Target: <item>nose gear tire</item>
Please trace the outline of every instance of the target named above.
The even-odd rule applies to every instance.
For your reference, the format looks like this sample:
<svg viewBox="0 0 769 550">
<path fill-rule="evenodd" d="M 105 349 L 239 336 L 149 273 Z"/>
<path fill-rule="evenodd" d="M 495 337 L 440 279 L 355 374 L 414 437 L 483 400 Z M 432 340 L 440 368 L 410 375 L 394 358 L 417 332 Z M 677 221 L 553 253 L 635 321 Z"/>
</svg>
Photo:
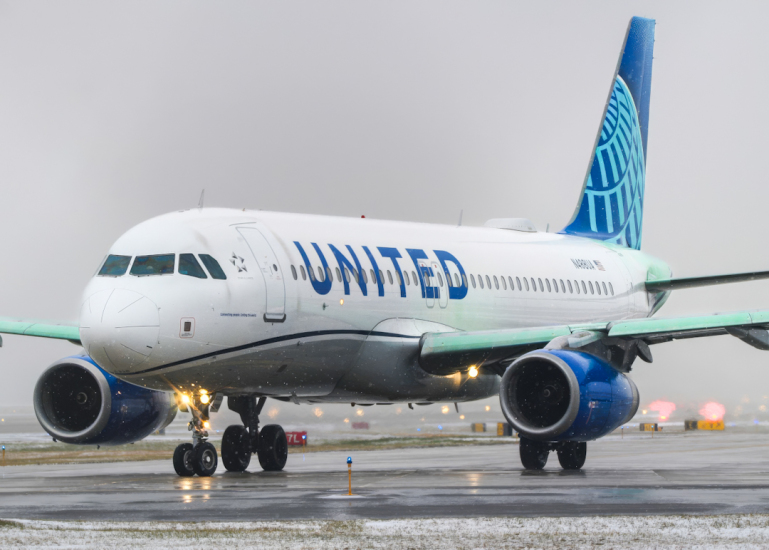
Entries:
<svg viewBox="0 0 769 550">
<path fill-rule="evenodd" d="M 265 471 L 279 471 L 283 469 L 287 461 L 288 445 L 286 435 L 282 427 L 278 425 L 267 425 L 262 428 L 259 434 L 259 441 L 257 454 L 260 464 Z"/>
<path fill-rule="evenodd" d="M 198 443 L 194 448 L 192 458 L 192 462 L 193 468 L 196 474 L 201 477 L 209 477 L 215 472 L 218 464 L 218 457 L 216 449 L 214 445 L 207 441 Z"/>
<path fill-rule="evenodd" d="M 251 459 L 250 438 L 249 431 L 245 426 L 239 425 L 231 425 L 225 431 L 222 439 L 221 450 L 221 455 L 222 461 L 226 469 L 231 472 L 244 472 L 248 467 Z"/>
<path fill-rule="evenodd" d="M 173 456 L 173 465 L 176 472 L 179 476 L 186 477 L 190 477 L 195 475 L 195 473 L 192 462 L 193 450 L 193 445 L 190 443 L 182 443 L 176 447 Z"/>
<path fill-rule="evenodd" d="M 568 442 L 563 444 L 557 451 L 558 459 L 562 468 L 566 470 L 578 470 L 582 468 L 586 460 L 586 442 Z"/>
<path fill-rule="evenodd" d="M 542 470 L 547 463 L 549 451 L 549 443 L 537 441 L 521 437 L 519 445 L 520 458 L 524 468 L 528 470 Z"/>
</svg>

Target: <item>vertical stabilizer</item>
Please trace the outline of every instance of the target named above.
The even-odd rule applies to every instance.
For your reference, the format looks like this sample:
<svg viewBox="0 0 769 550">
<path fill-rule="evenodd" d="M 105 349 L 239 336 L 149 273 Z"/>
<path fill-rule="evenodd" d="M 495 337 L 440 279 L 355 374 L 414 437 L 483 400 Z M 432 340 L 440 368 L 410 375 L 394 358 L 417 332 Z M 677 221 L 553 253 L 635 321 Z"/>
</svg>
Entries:
<svg viewBox="0 0 769 550">
<path fill-rule="evenodd" d="M 629 25 L 587 172 L 579 202 L 573 218 L 561 233 L 617 243 L 635 249 L 640 249 L 642 234 L 643 208 L 649 112 L 655 21 L 633 16 Z"/>
</svg>

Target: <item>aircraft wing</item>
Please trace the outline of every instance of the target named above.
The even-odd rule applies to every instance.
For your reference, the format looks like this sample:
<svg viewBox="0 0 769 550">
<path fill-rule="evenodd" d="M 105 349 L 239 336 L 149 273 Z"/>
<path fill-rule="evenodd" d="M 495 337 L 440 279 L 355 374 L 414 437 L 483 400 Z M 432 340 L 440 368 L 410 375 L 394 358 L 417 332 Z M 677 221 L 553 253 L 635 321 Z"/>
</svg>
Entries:
<svg viewBox="0 0 769 550">
<path fill-rule="evenodd" d="M 6 318 L 0 318 L 0 334 L 11 334 L 68 340 L 73 343 L 81 346 L 79 330 L 78 325 L 46 322 Z M 2 340 L 0 340 L 0 347 L 2 344 Z"/>
<path fill-rule="evenodd" d="M 601 340 L 612 344 L 636 341 L 649 345 L 680 339 L 730 334 L 759 349 L 769 350 L 769 310 L 764 310 L 691 317 L 665 318 L 649 318 L 601 323 L 591 323 L 528 328 L 483 331 L 428 333 L 421 337 L 419 352 L 419 363 L 428 372 L 439 374 L 449 374 L 466 369 L 473 364 L 479 367 L 498 365 L 535 349 L 541 349 L 557 337 L 571 337 L 568 341 L 569 347 L 576 349 L 584 345 Z"/>
<path fill-rule="evenodd" d="M 650 292 L 659 292 L 699 287 L 750 281 L 765 279 L 769 278 L 769 271 L 763 271 L 761 272 L 753 272 L 704 276 L 650 281 L 645 282 L 646 290 Z"/>
</svg>

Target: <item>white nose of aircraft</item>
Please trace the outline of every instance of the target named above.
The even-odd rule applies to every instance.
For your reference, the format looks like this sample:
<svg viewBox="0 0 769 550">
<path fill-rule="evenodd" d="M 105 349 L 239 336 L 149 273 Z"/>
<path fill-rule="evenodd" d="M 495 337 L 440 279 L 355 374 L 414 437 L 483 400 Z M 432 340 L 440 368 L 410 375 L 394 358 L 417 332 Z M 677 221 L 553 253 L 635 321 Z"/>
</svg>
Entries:
<svg viewBox="0 0 769 550">
<path fill-rule="evenodd" d="M 81 310 L 80 325 L 81 340 L 89 356 L 107 371 L 115 373 L 127 373 L 136 370 L 148 360 L 158 342 L 159 326 L 159 313 L 157 305 L 147 297 L 134 291 L 125 289 L 112 289 L 97 292 L 86 299 Z"/>
</svg>

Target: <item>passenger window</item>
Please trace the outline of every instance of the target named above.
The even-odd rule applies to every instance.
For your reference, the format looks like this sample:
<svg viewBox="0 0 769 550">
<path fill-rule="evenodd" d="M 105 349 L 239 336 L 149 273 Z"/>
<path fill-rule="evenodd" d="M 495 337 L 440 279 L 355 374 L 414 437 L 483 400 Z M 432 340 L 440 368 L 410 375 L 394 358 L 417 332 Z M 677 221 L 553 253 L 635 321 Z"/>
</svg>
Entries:
<svg viewBox="0 0 769 550">
<path fill-rule="evenodd" d="M 453 287 L 453 285 L 452 278 L 450 273 L 446 273 L 446 280 L 448 287 Z"/>
<path fill-rule="evenodd" d="M 514 291 L 515 289 L 515 288 L 512 276 L 508 276 L 508 280 L 511 291 Z"/>
<path fill-rule="evenodd" d="M 562 293 L 564 293 L 566 292 L 566 288 L 563 280 L 560 280 L 561 289 Z"/>
<path fill-rule="evenodd" d="M 350 271 L 346 268 L 344 268 L 344 275 L 347 282 L 350 283 L 352 278 L 351 279 Z"/>
<path fill-rule="evenodd" d="M 404 270 L 403 273 L 403 278 L 407 286 L 411 284 L 410 281 L 410 279 L 407 271 Z"/>
<path fill-rule="evenodd" d="M 459 274 L 456 274 L 455 272 L 454 276 L 456 285 L 454 286 L 459 287 L 463 286 L 462 285 L 460 282 Z"/>
<path fill-rule="evenodd" d="M 614 294 L 614 292 L 613 287 L 611 282 L 609 282 L 609 287 L 612 297 Z"/>
<path fill-rule="evenodd" d="M 519 291 L 522 291 L 521 282 L 520 278 L 516 277 L 517 286 Z M 524 280 L 525 282 L 525 277 Z M 527 289 L 528 291 L 528 288 Z"/>
<path fill-rule="evenodd" d="M 385 280 L 384 275 L 381 269 L 379 271 L 379 279 L 382 283 L 383 285 L 385 284 Z"/>
<path fill-rule="evenodd" d="M 595 285 L 597 292 L 598 295 L 601 295 L 601 288 L 599 282 L 596 281 Z"/>
<path fill-rule="evenodd" d="M 333 273 L 330 267 L 327 267 L 326 270 L 329 281 L 333 282 L 334 276 L 333 278 Z M 339 274 L 339 271 L 337 267 L 337 274 Z M 339 280 L 341 281 L 341 277 Z"/>
<path fill-rule="evenodd" d="M 581 283 L 582 289 L 584 294 L 587 294 L 587 288 L 584 281 L 581 281 Z"/>
<path fill-rule="evenodd" d="M 303 280 L 306 280 L 306 273 L 305 269 L 303 265 L 302 266 L 301 264 L 299 269 Z"/>
<path fill-rule="evenodd" d="M 206 280 L 207 276 L 193 254 L 180 254 L 178 272 L 182 274 Z"/>
<path fill-rule="evenodd" d="M 415 271 L 412 271 L 412 276 L 414 283 L 415 286 L 418 286 L 418 279 Z"/>
<path fill-rule="evenodd" d="M 588 283 L 590 290 L 591 295 L 594 294 L 594 290 L 592 282 L 588 281 Z"/>
<path fill-rule="evenodd" d="M 547 285 L 548 292 L 552 292 L 552 287 L 551 289 L 550 281 L 547 279 L 545 279 L 545 281 Z M 540 281 L 540 286 L 541 284 L 541 279 Z"/>
<path fill-rule="evenodd" d="M 472 285 L 473 288 L 476 288 L 476 284 L 475 277 L 471 274 L 470 273 L 470 278 Z"/>
<path fill-rule="evenodd" d="M 524 282 L 526 291 L 530 291 L 528 279 L 524 278 L 523 280 Z"/>
<path fill-rule="evenodd" d="M 483 278 L 480 274 L 478 277 L 478 279 L 479 285 L 481 289 L 482 289 L 486 288 L 484 286 Z"/>
<path fill-rule="evenodd" d="M 336 273 L 338 282 L 341 282 L 342 280 L 341 272 L 340 271 L 338 267 L 336 268 L 335 269 Z"/>
<path fill-rule="evenodd" d="M 295 265 L 291 265 L 291 270 L 294 280 L 297 280 L 298 278 L 297 272 L 294 266 Z M 180 268 L 181 266 L 181 256 L 180 258 Z"/>
<path fill-rule="evenodd" d="M 493 278 L 495 286 L 496 289 L 499 290 L 499 284 L 497 276 L 493 276 Z"/>
<path fill-rule="evenodd" d="M 376 275 L 374 270 L 372 269 L 370 269 L 370 273 L 372 284 L 376 283 Z"/>
<path fill-rule="evenodd" d="M 607 290 L 606 284 L 607 283 L 603 282 L 602 283 L 603 290 L 605 295 L 607 295 L 609 294 Z"/>
<path fill-rule="evenodd" d="M 109 255 L 98 273 L 99 276 L 111 276 L 115 277 L 125 275 L 131 260 L 131 256 Z"/>
<path fill-rule="evenodd" d="M 540 290 L 542 292 L 544 292 L 544 288 L 543 283 L 541 278 L 538 278 Z"/>
<path fill-rule="evenodd" d="M 443 287 L 443 279 L 440 272 L 436 272 L 440 287 Z"/>
<path fill-rule="evenodd" d="M 364 284 L 368 284 L 368 279 L 365 269 L 361 269 L 360 274 L 361 278 L 362 277 Z"/>
<path fill-rule="evenodd" d="M 137 256 L 131 268 L 130 274 L 137 276 L 145 276 L 158 275 L 173 274 L 174 270 L 175 254 L 162 254 L 164 255 Z"/>
<path fill-rule="evenodd" d="M 390 271 L 391 270 L 387 270 L 387 274 L 389 282 L 392 286 L 393 283 L 393 280 L 392 275 Z"/>
<path fill-rule="evenodd" d="M 469 287 L 466 274 L 463 274 L 462 277 L 463 286 L 467 288 L 469 288 Z"/>
<path fill-rule="evenodd" d="M 320 266 L 317 266 L 318 280 L 318 281 L 323 282 L 325 278 L 325 272 L 322 270 Z"/>
<path fill-rule="evenodd" d="M 488 288 L 491 289 L 491 283 L 490 279 L 488 275 L 485 276 L 485 277 Z"/>
<path fill-rule="evenodd" d="M 501 282 L 504 291 L 505 289 L 506 291 L 507 287 L 506 281 L 504 276 L 500 276 Z"/>
<path fill-rule="evenodd" d="M 573 293 L 573 291 L 572 284 L 570 280 L 567 280 L 568 287 L 569 289 L 569 293 Z"/>
<path fill-rule="evenodd" d="M 400 273 L 399 271 L 395 271 L 395 274 L 398 286 L 402 286 L 403 284 L 403 283 L 401 279 Z"/>
</svg>

